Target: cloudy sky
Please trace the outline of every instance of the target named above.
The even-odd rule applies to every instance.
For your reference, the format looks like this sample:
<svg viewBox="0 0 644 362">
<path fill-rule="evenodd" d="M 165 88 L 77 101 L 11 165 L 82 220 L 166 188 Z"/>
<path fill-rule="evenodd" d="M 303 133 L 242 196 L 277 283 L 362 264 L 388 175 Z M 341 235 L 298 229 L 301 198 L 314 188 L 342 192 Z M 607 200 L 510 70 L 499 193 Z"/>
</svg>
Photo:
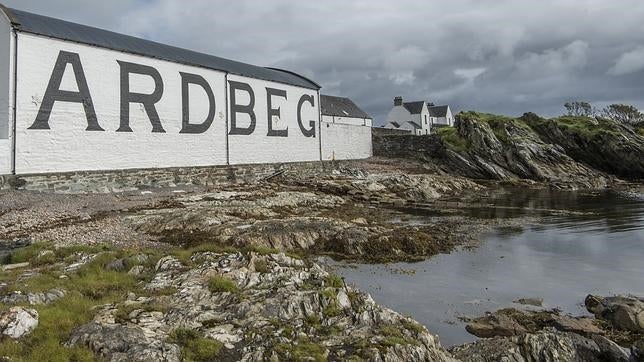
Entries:
<svg viewBox="0 0 644 362">
<path fill-rule="evenodd" d="M 450 104 L 454 110 L 475 110 L 513 115 L 531 111 L 546 115 L 562 114 L 562 103 L 572 99 L 588 100 L 598 106 L 617 102 L 630 103 L 644 110 L 644 0 L 542 0 L 538 1 L 490 0 L 411 1 L 349 0 L 304 1 L 298 0 L 245 1 L 181 0 L 122 0 L 100 1 L 72 0 L 4 0 L 5 5 L 255 64 L 290 69 L 312 78 L 323 86 L 323 93 L 350 97 L 381 123 L 389 110 L 394 96 L 401 95 L 407 100 L 429 100 L 438 104 Z"/>
</svg>

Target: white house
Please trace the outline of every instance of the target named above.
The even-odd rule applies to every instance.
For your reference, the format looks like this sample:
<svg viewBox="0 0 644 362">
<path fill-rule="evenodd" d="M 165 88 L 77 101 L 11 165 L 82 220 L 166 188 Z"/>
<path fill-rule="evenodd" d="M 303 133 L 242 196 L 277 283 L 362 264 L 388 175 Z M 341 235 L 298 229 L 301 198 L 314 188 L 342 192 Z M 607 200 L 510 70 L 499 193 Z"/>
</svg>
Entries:
<svg viewBox="0 0 644 362">
<path fill-rule="evenodd" d="M 428 108 L 430 119 L 430 125 L 439 127 L 444 126 L 454 126 L 454 117 L 449 106 L 447 105 L 438 106 L 434 106 L 432 103 L 428 103 Z"/>
<path fill-rule="evenodd" d="M 436 106 L 432 103 L 423 101 L 409 102 L 403 102 L 403 98 L 399 96 L 394 98 L 394 105 L 387 117 L 385 128 L 407 130 L 416 135 L 422 135 L 431 134 L 433 126 L 453 126 L 454 122 L 454 117 L 448 105 Z"/>
<path fill-rule="evenodd" d="M 322 95 L 320 97 L 321 121 L 320 127 L 321 131 L 321 154 L 322 160 L 332 160 L 355 159 L 367 158 L 372 156 L 371 137 L 371 129 L 373 122 L 372 117 L 362 110 L 350 98 Z"/>
<path fill-rule="evenodd" d="M 429 134 L 431 129 L 428 109 L 426 101 L 410 102 L 403 102 L 403 97 L 394 97 L 394 106 L 387 116 L 385 128 L 400 129 L 404 129 L 408 130 L 413 134 L 418 135 Z"/>
</svg>

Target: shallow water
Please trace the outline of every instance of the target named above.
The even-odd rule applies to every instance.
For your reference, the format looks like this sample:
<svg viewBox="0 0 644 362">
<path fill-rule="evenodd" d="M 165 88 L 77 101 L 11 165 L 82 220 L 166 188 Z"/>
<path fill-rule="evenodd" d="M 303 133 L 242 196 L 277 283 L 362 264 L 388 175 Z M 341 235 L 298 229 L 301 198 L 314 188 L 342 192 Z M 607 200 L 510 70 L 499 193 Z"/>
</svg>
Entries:
<svg viewBox="0 0 644 362">
<path fill-rule="evenodd" d="M 513 300 L 535 297 L 544 298 L 544 307 L 557 308 L 572 314 L 587 314 L 582 303 L 587 294 L 627 294 L 644 295 L 644 200 L 641 196 L 604 192 L 593 193 L 538 191 L 518 189 L 478 200 L 483 206 L 459 210 L 461 214 L 484 218 L 493 217 L 514 217 L 534 214 L 545 217 L 540 223 L 512 233 L 498 231 L 484 237 L 479 247 L 438 256 L 424 262 L 411 264 L 403 263 L 385 265 L 361 265 L 357 267 L 342 267 L 337 270 L 347 281 L 370 293 L 377 302 L 412 317 L 422 323 L 447 346 L 473 341 L 475 337 L 468 334 L 459 318 L 463 316 L 479 316 L 485 312 L 516 305 Z M 416 271 L 412 276 L 402 271 Z"/>
</svg>

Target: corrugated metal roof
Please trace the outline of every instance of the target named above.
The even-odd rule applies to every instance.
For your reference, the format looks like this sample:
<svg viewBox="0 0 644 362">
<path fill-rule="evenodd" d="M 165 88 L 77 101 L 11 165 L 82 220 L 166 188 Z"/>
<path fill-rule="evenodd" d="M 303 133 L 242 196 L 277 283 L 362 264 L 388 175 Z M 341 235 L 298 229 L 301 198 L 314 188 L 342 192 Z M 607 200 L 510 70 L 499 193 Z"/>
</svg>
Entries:
<svg viewBox="0 0 644 362">
<path fill-rule="evenodd" d="M 332 96 L 325 95 L 321 95 L 320 101 L 321 103 L 321 110 L 323 115 L 334 116 L 360 118 L 371 118 L 368 114 L 361 109 L 349 98 Z"/>
<path fill-rule="evenodd" d="M 255 66 L 189 50 L 101 29 L 13 9 L 2 7 L 10 18 L 14 27 L 20 31 L 63 40 L 86 44 L 134 54 L 146 56 L 179 63 L 207 68 L 250 77 L 313 89 L 321 89 L 319 85 L 311 80 L 292 72 L 278 69 Z"/>
</svg>

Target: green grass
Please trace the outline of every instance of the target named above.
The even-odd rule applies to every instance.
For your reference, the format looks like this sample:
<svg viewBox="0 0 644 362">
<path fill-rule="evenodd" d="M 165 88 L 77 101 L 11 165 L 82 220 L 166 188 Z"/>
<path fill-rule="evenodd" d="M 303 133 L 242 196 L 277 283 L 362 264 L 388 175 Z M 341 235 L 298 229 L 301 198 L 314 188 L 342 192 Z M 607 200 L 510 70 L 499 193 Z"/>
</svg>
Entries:
<svg viewBox="0 0 644 362">
<path fill-rule="evenodd" d="M 64 347 L 63 343 L 67 341 L 71 332 L 74 328 L 90 321 L 94 314 L 92 307 L 101 304 L 76 292 L 70 292 L 66 296 L 51 304 L 32 307 L 39 312 L 39 325 L 31 334 L 23 338 L 19 343 L 7 339 L 0 341 L 0 356 L 5 356 L 18 361 L 91 361 L 95 360 L 93 353 L 86 347 L 74 347 L 70 348 Z"/>
<path fill-rule="evenodd" d="M 185 265 L 193 265 L 191 258 L 194 254 L 207 252 L 220 253 L 230 253 L 238 251 L 236 248 L 228 246 L 224 246 L 214 243 L 203 243 L 189 248 L 185 248 L 173 250 L 171 254 L 177 258 L 181 262 Z"/>
<path fill-rule="evenodd" d="M 168 341 L 169 342 L 177 344 L 182 347 L 182 356 L 184 361 L 212 361 L 218 356 L 223 346 L 221 342 L 200 336 L 197 331 L 186 329 L 175 329 L 170 335 Z"/>
<path fill-rule="evenodd" d="M 209 290 L 213 293 L 222 293 L 226 292 L 236 294 L 238 294 L 240 291 L 236 283 L 232 280 L 228 278 L 221 276 L 214 276 L 209 280 L 208 284 Z"/>
<path fill-rule="evenodd" d="M 325 284 L 327 287 L 338 288 L 343 288 L 344 286 L 344 282 L 341 277 L 332 274 L 328 276 L 327 276 L 325 280 Z"/>
<path fill-rule="evenodd" d="M 468 111 L 464 112 L 460 112 L 457 117 L 462 120 L 471 120 L 499 124 L 497 123 L 510 122 L 516 119 L 506 116 L 494 114 L 477 112 L 473 111 Z"/>
<path fill-rule="evenodd" d="M 19 283 L 14 282 L 17 274 L 13 274 L 13 280 L 4 279 L 9 283 L 8 290 L 19 290 L 25 292 L 42 292 L 55 288 L 60 288 L 66 290 L 66 295 L 52 304 L 31 306 L 39 312 L 39 325 L 32 333 L 21 339 L 19 343 L 6 339 L 0 340 L 0 356 L 6 356 L 15 361 L 92 361 L 96 359 L 90 349 L 83 347 L 65 347 L 64 344 L 69 338 L 71 331 L 75 328 L 91 321 L 95 313 L 95 307 L 124 299 L 126 293 L 137 288 L 137 280 L 125 271 L 121 272 L 106 270 L 105 266 L 113 260 L 127 256 L 132 251 L 108 251 L 103 247 L 73 247 L 54 249 L 49 245 L 41 244 L 35 244 L 16 251 L 11 255 L 11 262 L 34 261 L 41 250 L 54 250 L 54 254 L 47 254 L 47 263 L 41 263 L 38 274 Z M 90 253 L 101 252 L 94 259 L 74 272 L 66 273 L 67 278 L 59 278 L 64 273 L 50 264 L 65 260 L 77 252 Z"/>
<path fill-rule="evenodd" d="M 326 349 L 321 345 L 311 342 L 307 337 L 300 337 L 296 343 L 292 344 L 279 343 L 274 347 L 275 352 L 285 357 L 288 356 L 288 358 L 283 358 L 284 360 L 295 361 L 314 361 L 318 362 L 327 361 L 327 358 L 325 354 Z"/>
<path fill-rule="evenodd" d="M 599 118 L 597 119 L 587 117 L 575 116 L 561 116 L 563 117 L 554 118 L 549 121 L 554 121 L 559 129 L 567 131 L 592 140 L 593 138 L 608 135 L 619 135 L 618 125 L 613 121 L 606 119 Z"/>
<path fill-rule="evenodd" d="M 403 327 L 408 330 L 414 332 L 418 334 L 424 332 L 424 327 L 419 324 L 415 322 L 404 319 L 402 322 Z"/>
<path fill-rule="evenodd" d="M 395 326 L 391 325 L 387 325 L 379 327 L 379 334 L 385 337 L 380 343 L 382 347 L 392 347 L 396 345 L 416 345 L 419 343 L 412 339 L 405 336 L 400 329 Z"/>
<path fill-rule="evenodd" d="M 634 128 L 635 130 L 639 135 L 644 136 L 644 122 L 641 122 L 636 124 L 635 123 Z"/>
<path fill-rule="evenodd" d="M 457 129 L 452 127 L 442 127 L 437 130 L 436 133 L 439 136 L 446 146 L 456 152 L 463 152 L 467 151 L 470 147 L 469 142 L 458 134 Z"/>
<path fill-rule="evenodd" d="M 162 304 L 158 302 L 153 302 L 151 303 L 134 303 L 126 305 L 120 305 L 115 315 L 116 321 L 123 323 L 130 320 L 129 316 L 132 312 L 136 310 L 140 310 L 146 312 L 160 312 L 165 313 L 170 309 L 166 304 Z"/>
<path fill-rule="evenodd" d="M 260 273 L 268 273 L 269 271 L 269 269 L 268 264 L 266 260 L 257 260 L 254 265 L 256 271 Z"/>
<path fill-rule="evenodd" d="M 71 255 L 78 253 L 94 254 L 103 251 L 110 250 L 107 246 L 103 245 L 89 246 L 71 246 L 59 248 L 55 248 L 51 243 L 38 242 L 14 251 L 3 260 L 1 264 L 8 264 L 28 262 L 35 266 L 41 265 L 50 264 L 56 261 L 61 261 Z M 39 262 L 38 254 L 45 250 L 50 250 L 54 253 L 46 255 L 46 260 Z"/>
</svg>

